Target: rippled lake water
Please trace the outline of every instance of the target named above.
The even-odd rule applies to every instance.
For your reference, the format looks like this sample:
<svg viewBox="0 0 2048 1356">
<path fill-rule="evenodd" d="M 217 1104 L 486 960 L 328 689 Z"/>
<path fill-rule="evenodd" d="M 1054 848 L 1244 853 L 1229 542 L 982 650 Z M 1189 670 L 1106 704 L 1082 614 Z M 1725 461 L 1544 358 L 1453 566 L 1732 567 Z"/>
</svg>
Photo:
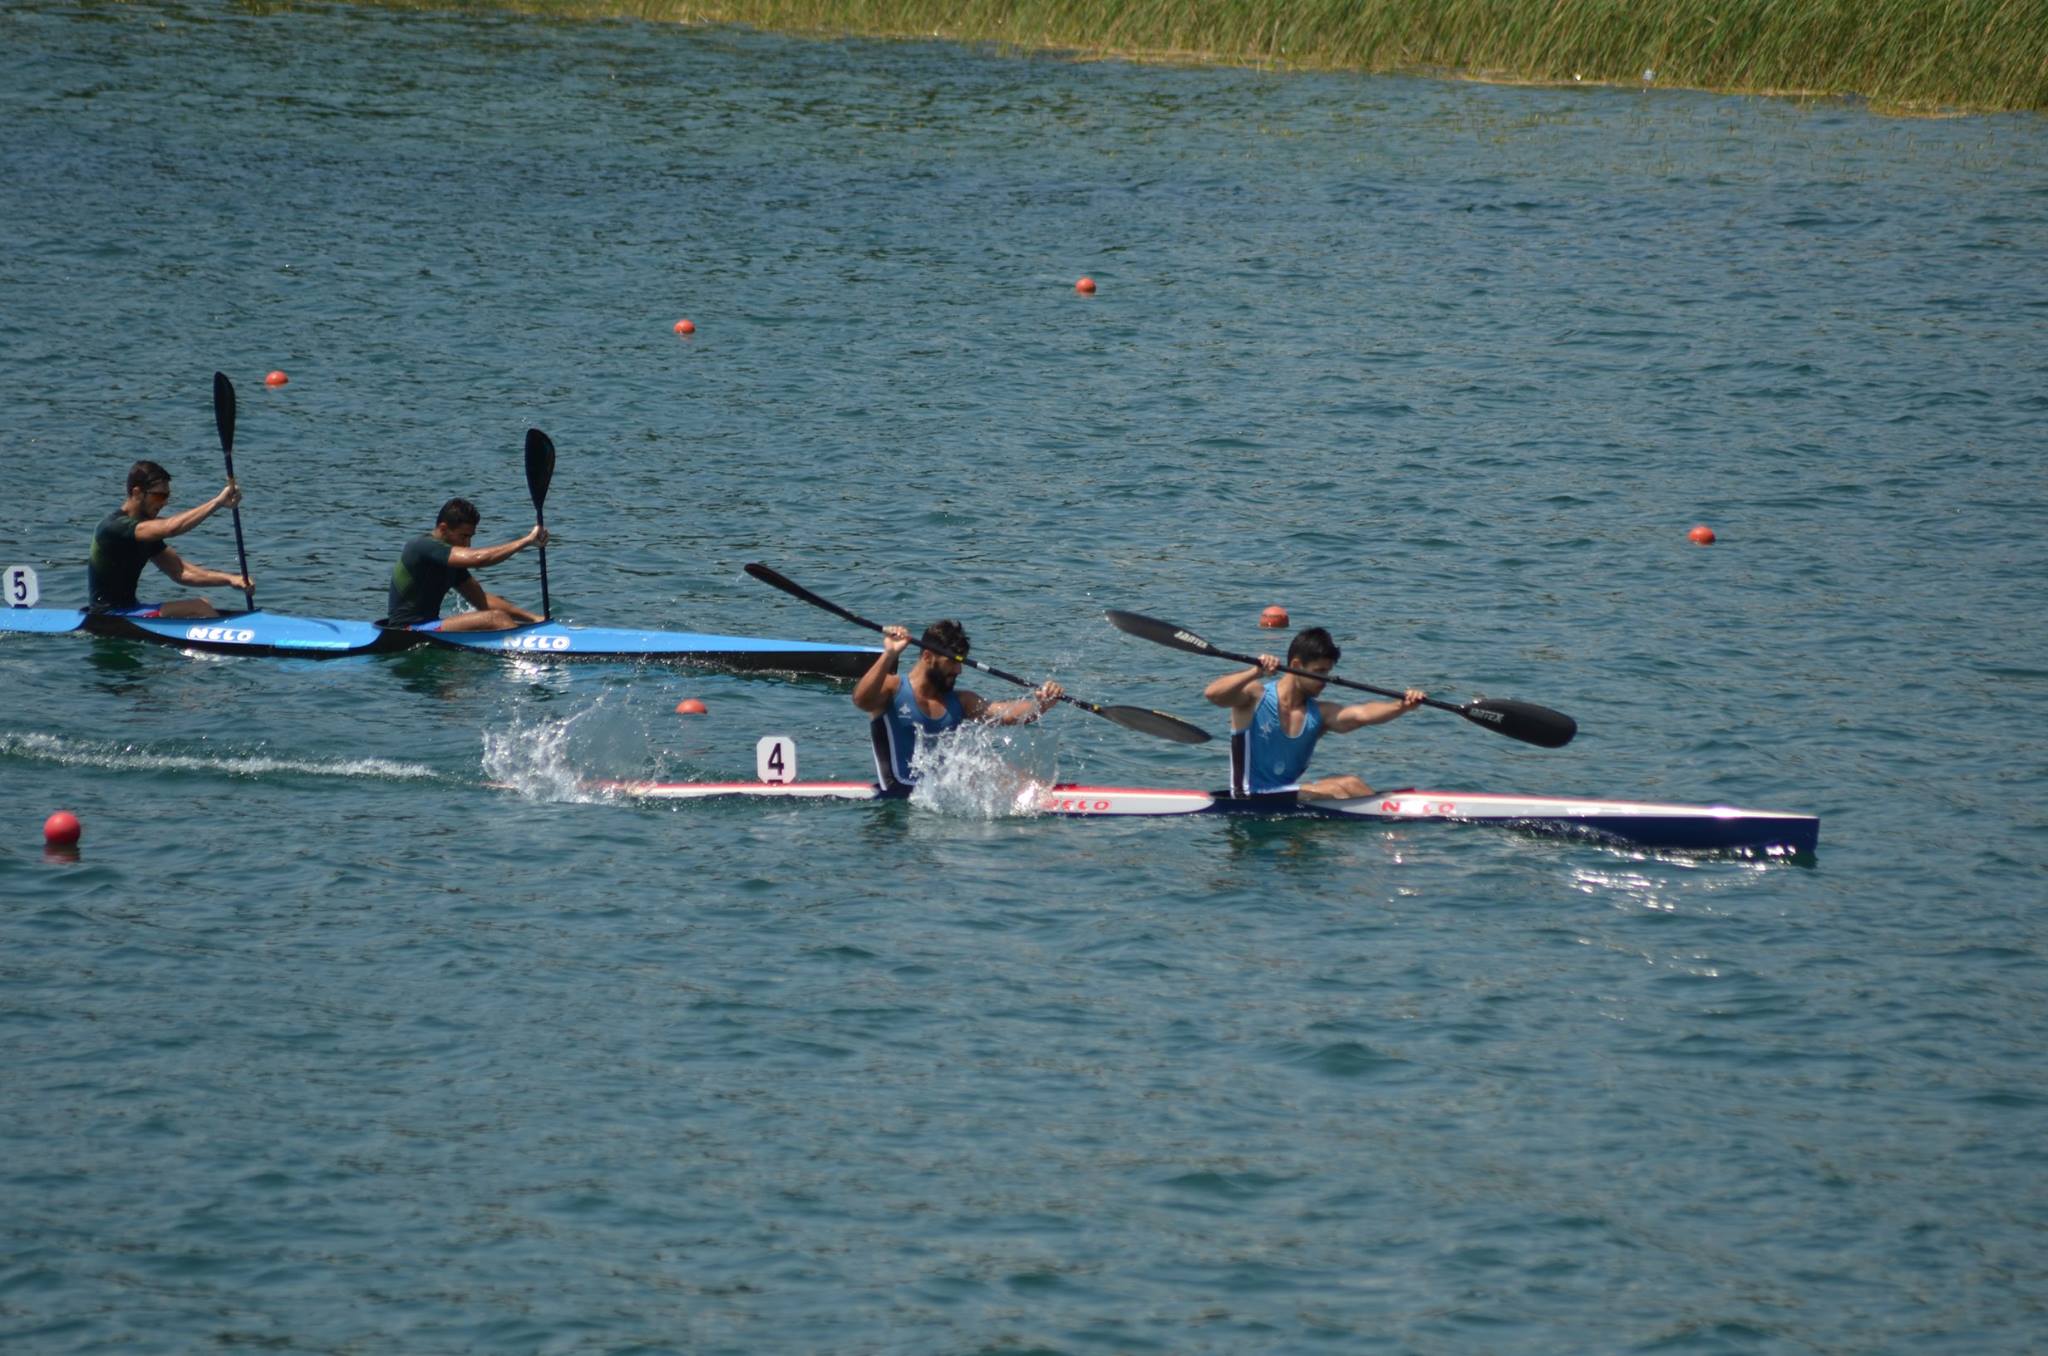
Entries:
<svg viewBox="0 0 2048 1356">
<path fill-rule="evenodd" d="M 0 8 L 0 419 L 8 491 L 0 555 L 40 570 L 48 603 L 82 602 L 84 545 L 138 455 L 168 464 L 184 505 L 218 485 L 210 374 L 237 379 L 247 550 L 266 604 L 306 615 L 376 617 L 395 551 L 453 493 L 477 500 L 487 542 L 524 528 L 523 431 L 553 435 L 551 596 L 573 620 L 862 642 L 866 634 L 746 578 L 757 558 L 868 617 L 964 620 L 988 663 L 1224 728 L 1198 693 L 1219 669 L 1109 630 L 1103 606 L 1149 611 L 1246 649 L 1267 603 L 1334 630 L 1362 681 L 1545 702 L 1579 718 L 1573 745 L 1540 751 L 1431 711 L 1325 745 L 1317 767 L 1401 784 L 1726 802 L 1821 814 L 1821 851 L 1804 865 L 1661 857 L 1447 826 L 1041 820 L 999 812 L 1013 777 L 1201 788 L 1223 782 L 1222 751 L 1148 741 L 1074 710 L 971 748 L 940 794 L 916 805 L 621 805 L 578 790 L 594 777 L 746 778 L 762 734 L 793 738 L 806 776 L 862 776 L 866 734 L 841 685 L 604 665 L 558 669 L 428 653 L 330 662 L 218 659 L 70 635 L 0 640 L 0 1347 L 25 1351 L 2009 1352 L 2037 1349 L 2043 1303 L 2047 642 L 2038 616 L 2048 388 L 2048 125 L 2037 118 L 1886 121 L 1853 105 L 1082 63 L 946 47 L 481 15 L 29 1 Z M 232 568 L 233 531 L 217 519 L 179 541 L 189 559 Z M 37 828 L 58 807 L 86 824 L 77 859 L 44 854 Z M 523 555 L 488 581 L 530 603 L 538 577 Z"/>
</svg>

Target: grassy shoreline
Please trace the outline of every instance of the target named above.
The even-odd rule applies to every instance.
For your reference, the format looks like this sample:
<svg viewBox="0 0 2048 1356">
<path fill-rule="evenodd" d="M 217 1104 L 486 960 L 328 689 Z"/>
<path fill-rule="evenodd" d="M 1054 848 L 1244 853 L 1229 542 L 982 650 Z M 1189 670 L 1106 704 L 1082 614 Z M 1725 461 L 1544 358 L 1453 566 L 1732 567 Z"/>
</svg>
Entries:
<svg viewBox="0 0 2048 1356">
<path fill-rule="evenodd" d="M 1371 72 L 1417 72 L 1508 83 L 1645 85 L 1793 97 L 1858 96 L 1883 113 L 1924 114 L 2048 110 L 2048 0 L 1116 0 L 949 0 L 441 0 L 377 0 L 410 8 L 506 9 L 567 18 L 625 17 L 685 23 L 733 23 L 768 30 L 841 36 L 937 39 L 1126 59 Z"/>
</svg>

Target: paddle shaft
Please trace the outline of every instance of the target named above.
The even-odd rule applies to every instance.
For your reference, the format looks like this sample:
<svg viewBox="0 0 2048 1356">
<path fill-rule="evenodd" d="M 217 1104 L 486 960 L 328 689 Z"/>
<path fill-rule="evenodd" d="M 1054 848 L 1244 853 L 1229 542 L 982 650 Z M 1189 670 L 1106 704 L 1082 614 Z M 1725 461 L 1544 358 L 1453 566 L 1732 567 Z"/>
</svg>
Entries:
<svg viewBox="0 0 2048 1356">
<path fill-rule="evenodd" d="M 1565 746 L 1576 735 L 1576 721 L 1562 713 L 1530 703 L 1496 699 L 1481 699 L 1461 705 L 1423 697 L 1423 704 L 1452 712 L 1471 722 L 1523 742 L 1554 748 Z M 1116 628 L 1161 645 L 1211 657 L 1264 667 L 1256 657 L 1224 650 L 1184 628 L 1146 616 L 1112 609 L 1104 615 Z M 1277 671 L 1401 700 L 1405 694 L 1331 675 L 1324 675 L 1280 664 Z"/>
<path fill-rule="evenodd" d="M 886 633 L 886 627 L 819 596 L 762 565 L 750 564 L 745 568 L 749 574 L 813 605 L 875 632 Z M 1036 690 L 1039 684 L 965 656 L 951 653 L 926 644 L 920 639 L 913 637 L 908 642 L 921 650 L 962 664 L 1027 689 Z M 1092 711 L 1099 709 L 1094 705 L 1063 694 L 1060 699 Z"/>
<path fill-rule="evenodd" d="M 1405 693 L 1350 680 L 1331 674 L 1322 674 L 1282 664 L 1276 667 L 1276 672 L 1295 675 L 1331 685 L 1345 687 L 1399 700 L 1405 700 Z M 1263 664 L 1258 657 L 1226 651 L 1212 647 L 1211 652 L 1219 657 L 1263 668 Z M 1466 707 L 1425 696 L 1420 703 L 1462 715 L 1466 713 Z"/>
<path fill-rule="evenodd" d="M 540 584 L 543 602 L 543 621 L 551 620 L 551 604 L 547 565 L 546 547 L 543 543 L 537 549 L 539 566 Z M 541 501 L 537 497 L 534 502 L 537 526 L 545 526 Z"/>
<path fill-rule="evenodd" d="M 1118 724 L 1179 742 L 1194 743 L 1207 742 L 1209 733 L 1167 714 L 1134 707 L 1107 707 L 1062 693 L 1058 699 Z M 816 607 L 878 633 L 886 633 L 885 627 L 814 593 L 761 563 L 748 563 L 744 568 L 749 575 Z M 914 636 L 909 644 L 932 654 L 949 659 L 1034 692 L 1039 684 L 963 655 L 951 654 L 926 644 Z"/>
<path fill-rule="evenodd" d="M 232 457 L 232 451 L 236 419 L 236 398 L 232 384 L 225 374 L 217 371 L 214 382 L 214 406 L 217 430 L 223 451 L 227 478 L 232 487 L 236 480 Z M 243 590 L 248 611 L 255 611 L 253 583 L 250 579 L 242 524 L 238 505 L 230 505 L 241 575 L 246 584 Z"/>
</svg>

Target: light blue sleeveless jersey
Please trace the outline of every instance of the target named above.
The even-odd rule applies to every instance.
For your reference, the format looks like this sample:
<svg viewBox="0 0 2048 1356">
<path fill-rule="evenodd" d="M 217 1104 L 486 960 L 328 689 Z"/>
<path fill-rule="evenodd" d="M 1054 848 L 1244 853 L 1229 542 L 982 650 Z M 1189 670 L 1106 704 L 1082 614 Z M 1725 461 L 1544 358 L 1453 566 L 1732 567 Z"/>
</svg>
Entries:
<svg viewBox="0 0 2048 1356">
<path fill-rule="evenodd" d="M 948 692 L 945 699 L 946 715 L 936 718 L 924 714 L 906 677 L 899 684 L 893 699 L 885 710 L 871 718 L 871 734 L 878 784 L 886 791 L 907 789 L 917 781 L 910 763 L 920 738 L 933 738 L 957 728 L 965 718 L 957 691 Z"/>
<path fill-rule="evenodd" d="M 1248 727 L 1233 732 L 1231 739 L 1231 791 L 1237 795 L 1256 795 L 1294 791 L 1306 770 L 1324 727 L 1319 701 L 1309 702 L 1300 733 L 1289 738 L 1282 728 L 1277 681 L 1268 681 Z"/>
</svg>

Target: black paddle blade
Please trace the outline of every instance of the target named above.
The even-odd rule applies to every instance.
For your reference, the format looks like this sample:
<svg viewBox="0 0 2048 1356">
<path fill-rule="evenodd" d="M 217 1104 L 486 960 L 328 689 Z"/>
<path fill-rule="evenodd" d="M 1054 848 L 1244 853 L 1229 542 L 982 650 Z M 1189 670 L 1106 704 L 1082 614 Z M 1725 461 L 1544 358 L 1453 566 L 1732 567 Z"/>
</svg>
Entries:
<svg viewBox="0 0 2048 1356">
<path fill-rule="evenodd" d="M 231 455 L 236 423 L 236 395 L 231 381 L 224 373 L 217 371 L 214 376 L 213 397 L 214 410 L 218 434 L 224 453 Z"/>
<path fill-rule="evenodd" d="M 529 428 L 525 443 L 525 473 L 532 501 L 538 514 L 546 497 L 554 470 L 556 458 L 555 448 L 549 436 L 537 428 Z"/>
<path fill-rule="evenodd" d="M 1212 737 L 1208 732 L 1185 721 L 1162 712 L 1129 706 L 1104 706 L 1088 708 L 1113 722 L 1133 731 L 1184 744 L 1202 744 L 1210 741 Z"/>
<path fill-rule="evenodd" d="M 1226 657 L 1206 640 L 1171 623 L 1131 612 L 1109 609 L 1104 615 L 1111 625 L 1127 633 L 1165 646 L 1199 654 L 1217 657 Z"/>
<path fill-rule="evenodd" d="M 1468 721 L 1520 741 L 1547 748 L 1558 748 L 1570 743 L 1577 731 L 1576 721 L 1568 715 L 1536 704 L 1504 699 L 1478 699 L 1457 710 Z"/>
</svg>

